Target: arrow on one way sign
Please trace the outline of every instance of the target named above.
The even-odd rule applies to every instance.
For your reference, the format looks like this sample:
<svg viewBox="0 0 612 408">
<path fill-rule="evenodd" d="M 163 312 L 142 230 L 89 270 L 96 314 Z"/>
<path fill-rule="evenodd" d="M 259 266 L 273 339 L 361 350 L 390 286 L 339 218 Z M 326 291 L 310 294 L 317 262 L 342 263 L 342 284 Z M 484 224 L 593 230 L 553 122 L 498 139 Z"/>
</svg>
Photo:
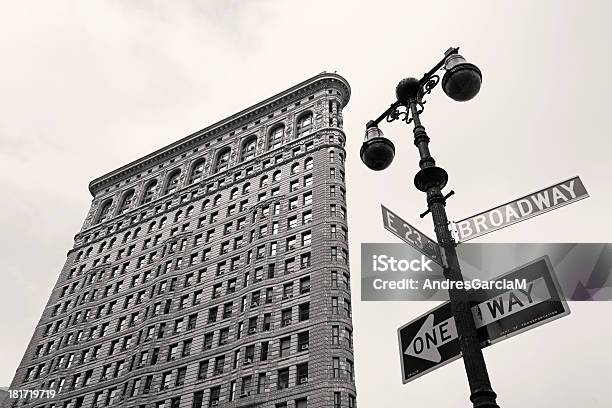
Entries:
<svg viewBox="0 0 612 408">
<path fill-rule="evenodd" d="M 458 338 L 455 322 L 453 318 L 447 319 L 440 323 L 434 325 L 434 314 L 427 315 L 426 320 L 404 353 L 410 356 L 423 359 L 437 363 L 441 361 L 442 358 L 437 348 Z"/>
</svg>

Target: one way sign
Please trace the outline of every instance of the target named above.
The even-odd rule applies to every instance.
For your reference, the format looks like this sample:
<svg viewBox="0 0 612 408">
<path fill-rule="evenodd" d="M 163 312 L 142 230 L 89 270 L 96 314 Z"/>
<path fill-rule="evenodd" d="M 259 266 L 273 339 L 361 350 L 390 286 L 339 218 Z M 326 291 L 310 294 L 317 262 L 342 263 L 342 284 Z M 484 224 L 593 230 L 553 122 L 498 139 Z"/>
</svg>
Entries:
<svg viewBox="0 0 612 408">
<path fill-rule="evenodd" d="M 526 286 L 510 290 L 502 289 L 481 289 L 469 291 L 472 304 L 472 310 L 481 346 L 484 347 L 569 314 L 569 310 L 553 274 L 548 257 L 543 257 L 499 277 L 497 281 L 507 281 L 524 282 Z M 398 329 L 403 384 L 411 381 L 460 357 L 460 348 L 455 322 L 452 316 L 450 302 L 447 302 Z"/>
</svg>

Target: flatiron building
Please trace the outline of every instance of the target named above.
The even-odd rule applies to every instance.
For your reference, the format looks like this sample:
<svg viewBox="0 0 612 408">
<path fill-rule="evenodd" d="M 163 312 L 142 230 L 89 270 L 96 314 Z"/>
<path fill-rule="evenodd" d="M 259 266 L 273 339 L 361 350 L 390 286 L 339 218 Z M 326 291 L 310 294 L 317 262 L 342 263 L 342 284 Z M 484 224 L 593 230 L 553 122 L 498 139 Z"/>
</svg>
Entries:
<svg viewBox="0 0 612 408">
<path fill-rule="evenodd" d="M 88 187 L 94 200 L 65 263 L 11 385 L 10 390 L 40 390 L 41 394 L 27 393 L 4 404 L 11 407 L 70 408 L 117 407 L 140 408 L 259 407 L 281 408 L 329 407 L 355 407 L 353 343 L 345 179 L 345 137 L 342 127 L 342 109 L 351 97 L 348 82 L 338 74 L 322 73 L 248 108 L 92 181 Z"/>
</svg>

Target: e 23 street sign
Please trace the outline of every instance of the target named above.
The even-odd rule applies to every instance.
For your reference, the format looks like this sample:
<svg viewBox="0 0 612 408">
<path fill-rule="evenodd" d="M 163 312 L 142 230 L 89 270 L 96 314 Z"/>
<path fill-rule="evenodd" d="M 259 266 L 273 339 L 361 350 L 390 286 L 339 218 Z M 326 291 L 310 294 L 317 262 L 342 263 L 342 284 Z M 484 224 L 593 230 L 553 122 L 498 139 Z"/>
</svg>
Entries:
<svg viewBox="0 0 612 408">
<path fill-rule="evenodd" d="M 429 258 L 444 268 L 441 252 L 441 249 L 437 242 L 431 239 L 397 215 L 388 209 L 383 205 L 381 205 L 384 227 L 391 232 Z"/>
</svg>

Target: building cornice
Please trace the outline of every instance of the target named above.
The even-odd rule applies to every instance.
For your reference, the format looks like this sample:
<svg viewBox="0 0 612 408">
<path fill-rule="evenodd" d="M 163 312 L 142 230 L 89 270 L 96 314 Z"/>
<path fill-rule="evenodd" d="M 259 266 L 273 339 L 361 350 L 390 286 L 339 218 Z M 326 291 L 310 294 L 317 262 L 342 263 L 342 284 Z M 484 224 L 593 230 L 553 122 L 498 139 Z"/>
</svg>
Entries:
<svg viewBox="0 0 612 408">
<path fill-rule="evenodd" d="M 267 99 L 213 124 L 117 169 L 91 181 L 89 185 L 89 192 L 95 197 L 96 192 L 109 186 L 118 181 L 129 177 L 154 166 L 168 158 L 187 151 L 204 143 L 209 139 L 217 137 L 221 134 L 241 127 L 258 118 L 266 115 L 282 106 L 313 92 L 328 87 L 333 87 L 340 91 L 343 107 L 347 104 L 350 98 L 351 91 L 348 82 L 341 76 L 335 73 L 329 73 L 323 72 Z"/>
</svg>

